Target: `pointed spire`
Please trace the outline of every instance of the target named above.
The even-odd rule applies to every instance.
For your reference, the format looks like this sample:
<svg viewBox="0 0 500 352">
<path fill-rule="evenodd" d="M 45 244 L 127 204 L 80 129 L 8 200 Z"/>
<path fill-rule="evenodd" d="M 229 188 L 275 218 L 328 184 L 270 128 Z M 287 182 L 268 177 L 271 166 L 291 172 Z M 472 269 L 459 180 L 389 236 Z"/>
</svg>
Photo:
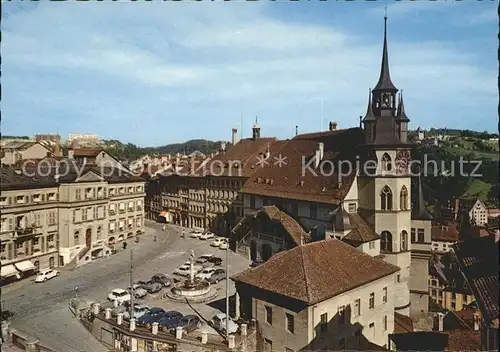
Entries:
<svg viewBox="0 0 500 352">
<path fill-rule="evenodd" d="M 405 110 L 403 100 L 403 90 L 401 90 L 401 92 L 399 96 L 399 100 L 397 112 L 397 120 L 401 121 L 408 122 L 410 121 L 405 112 Z"/>
<path fill-rule="evenodd" d="M 372 121 L 376 121 L 375 115 L 374 115 L 372 107 L 372 103 L 371 98 L 372 97 L 371 88 L 369 91 L 369 97 L 367 111 L 365 116 L 363 120 L 363 122 Z"/>
<path fill-rule="evenodd" d="M 421 179 L 421 175 L 420 173 L 416 176 L 417 180 L 416 184 L 417 192 L 416 196 L 415 204 L 412 210 L 412 214 L 411 218 L 415 220 L 431 220 L 434 218 L 430 214 L 426 207 L 424 202 L 422 182 Z"/>
<path fill-rule="evenodd" d="M 254 126 L 258 126 L 258 116 L 256 115 L 255 120 L 255 122 Z"/>
<path fill-rule="evenodd" d="M 373 90 L 388 90 L 397 91 L 397 89 L 392 82 L 390 77 L 389 64 L 388 52 L 387 39 L 387 14 L 384 17 L 384 34 L 383 53 L 381 65 L 381 70 L 379 79 L 377 84 Z"/>
</svg>

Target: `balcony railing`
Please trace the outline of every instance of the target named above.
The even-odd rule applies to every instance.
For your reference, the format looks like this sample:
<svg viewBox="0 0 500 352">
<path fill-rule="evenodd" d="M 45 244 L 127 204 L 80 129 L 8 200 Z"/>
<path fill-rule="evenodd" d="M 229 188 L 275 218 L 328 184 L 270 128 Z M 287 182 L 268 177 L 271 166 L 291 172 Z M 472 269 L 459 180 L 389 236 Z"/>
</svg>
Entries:
<svg viewBox="0 0 500 352">
<path fill-rule="evenodd" d="M 15 230 L 15 234 L 17 237 L 28 236 L 33 235 L 35 227 L 33 226 L 31 226 L 24 228 L 18 226 Z"/>
</svg>

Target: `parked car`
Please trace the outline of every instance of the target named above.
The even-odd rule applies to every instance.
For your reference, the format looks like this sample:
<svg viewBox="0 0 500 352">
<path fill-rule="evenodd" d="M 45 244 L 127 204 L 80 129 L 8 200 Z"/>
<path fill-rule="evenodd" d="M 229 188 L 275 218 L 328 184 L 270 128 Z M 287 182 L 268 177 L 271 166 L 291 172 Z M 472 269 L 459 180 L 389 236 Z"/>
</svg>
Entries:
<svg viewBox="0 0 500 352">
<path fill-rule="evenodd" d="M 112 301 L 116 301 L 119 303 L 117 304 L 122 304 L 127 301 L 130 301 L 131 297 L 129 292 L 123 289 L 113 289 L 108 295 L 108 300 Z"/>
<path fill-rule="evenodd" d="M 208 261 L 212 263 L 216 266 L 218 266 L 222 264 L 222 258 L 217 257 L 213 256 L 209 258 L 208 257 Z"/>
<path fill-rule="evenodd" d="M 190 275 L 190 266 L 188 265 L 183 264 L 178 268 L 174 270 L 173 274 L 181 276 L 185 276 L 186 277 Z"/>
<path fill-rule="evenodd" d="M 215 269 L 215 270 L 206 280 L 212 284 L 215 283 L 215 284 L 219 282 L 220 281 L 227 279 L 226 271 L 223 269 Z"/>
<path fill-rule="evenodd" d="M 152 324 L 152 323 L 157 322 L 162 318 L 163 314 L 165 314 L 165 310 L 161 308 L 155 307 L 149 309 L 149 312 L 140 317 L 137 321 L 138 326 L 146 326 L 147 328 L 151 328 Z"/>
<path fill-rule="evenodd" d="M 148 293 L 142 286 L 138 284 L 134 284 L 133 287 L 133 293 L 135 298 L 139 298 L 140 299 L 145 297 Z M 129 287 L 129 291 L 132 292 L 131 287 Z"/>
<path fill-rule="evenodd" d="M 202 232 L 200 231 L 192 231 L 189 235 L 190 238 L 199 238 L 202 234 Z"/>
<path fill-rule="evenodd" d="M 227 240 L 226 239 L 222 237 L 218 237 L 214 239 L 210 245 L 210 246 L 215 247 L 219 247 L 223 240 Z"/>
<path fill-rule="evenodd" d="M 216 329 L 220 331 L 224 334 L 226 333 L 226 319 L 227 317 L 225 313 L 219 312 L 221 313 L 218 313 L 213 317 L 212 322 L 215 328 Z M 230 317 L 229 319 L 228 326 L 228 330 L 229 334 L 233 334 L 237 332 L 239 327 L 238 326 Z"/>
<path fill-rule="evenodd" d="M 226 250 L 228 249 L 228 243 L 227 239 L 223 239 L 220 244 L 219 247 L 219 249 Z"/>
<path fill-rule="evenodd" d="M 164 274 L 157 274 L 153 276 L 152 276 L 151 280 L 158 283 L 162 284 L 163 287 L 167 287 L 171 286 L 174 282 L 174 279 Z"/>
<path fill-rule="evenodd" d="M 163 285 L 159 283 L 152 280 L 150 280 L 146 282 L 142 282 L 141 280 L 141 285 L 139 285 L 149 293 L 154 293 L 158 292 L 162 289 Z"/>
<path fill-rule="evenodd" d="M 60 274 L 57 270 L 51 269 L 47 269 L 45 270 L 41 270 L 36 277 L 35 282 L 39 283 L 40 282 L 44 282 L 55 277 L 59 276 Z"/>
<path fill-rule="evenodd" d="M 136 320 L 138 319 L 149 312 L 150 307 L 146 305 L 141 304 L 135 305 L 134 303 L 134 314 L 133 312 L 134 317 Z M 130 320 L 130 312 L 131 311 L 127 310 L 123 313 L 123 318 L 128 320 L 129 318 Z"/>
<path fill-rule="evenodd" d="M 122 314 L 126 312 L 130 309 L 130 301 L 125 301 L 124 304 L 117 307 L 112 308 L 112 315 L 115 316 L 119 314 L 119 313 L 123 313 Z M 143 303 L 139 302 L 134 302 L 134 306 L 137 307 L 143 305 Z"/>
<path fill-rule="evenodd" d="M 201 240 L 206 240 L 213 239 L 215 236 L 215 234 L 211 232 L 206 232 L 199 236 L 200 241 Z"/>
<path fill-rule="evenodd" d="M 201 321 L 199 317 L 195 315 L 186 315 L 181 318 L 177 326 L 181 326 L 186 333 L 189 333 L 197 329 L 201 326 Z"/>
<path fill-rule="evenodd" d="M 161 319 L 158 321 L 159 327 L 162 331 L 168 331 L 178 326 L 180 320 L 183 316 L 181 312 L 175 311 L 169 311 L 165 313 L 164 313 Z"/>
<path fill-rule="evenodd" d="M 217 270 L 214 268 L 206 268 L 204 269 L 196 275 L 196 278 L 198 278 L 202 280 L 206 280 L 210 278 L 210 276 Z"/>
</svg>

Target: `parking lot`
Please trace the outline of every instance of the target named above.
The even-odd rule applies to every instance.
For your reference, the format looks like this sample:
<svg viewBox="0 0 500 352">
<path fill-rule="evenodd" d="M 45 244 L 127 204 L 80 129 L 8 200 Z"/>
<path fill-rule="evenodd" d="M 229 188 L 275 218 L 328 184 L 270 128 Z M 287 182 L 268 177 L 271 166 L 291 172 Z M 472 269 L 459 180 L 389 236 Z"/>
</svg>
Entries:
<svg viewBox="0 0 500 352">
<path fill-rule="evenodd" d="M 161 231 L 161 224 L 149 223 L 145 234 L 141 236 L 139 243 L 129 241 L 127 249 L 109 257 L 101 259 L 73 270 L 60 267 L 61 275 L 44 283 L 35 284 L 33 280 L 26 280 L 12 284 L 2 289 L 2 300 L 4 309 L 14 311 L 13 326 L 39 338 L 57 350 L 74 351 L 105 351 L 73 317 L 68 308 L 68 301 L 76 295 L 83 299 L 96 302 L 104 302 L 112 289 L 119 288 L 127 289 L 130 285 L 130 253 L 129 249 L 133 250 L 133 275 L 134 281 L 142 280 L 147 282 L 154 274 L 163 273 L 169 275 L 182 264 L 189 260 L 190 251 L 193 250 L 196 257 L 206 254 L 213 254 L 223 259 L 221 268 L 225 269 L 226 251 L 210 247 L 211 240 L 204 241 L 187 237 L 181 239 L 181 227 L 168 226 L 166 231 Z M 214 285 L 218 291 L 218 295 L 210 303 L 192 305 L 204 318 L 209 319 L 220 309 L 225 309 L 225 280 Z M 158 300 L 147 295 L 143 301 L 148 305 L 162 308 L 166 310 L 176 310 L 186 315 L 194 312 L 187 304 L 175 302 L 167 298 Z M 229 250 L 229 277 L 246 269 L 251 262 Z M 234 294 L 234 285 L 230 281 L 230 295 Z"/>
</svg>

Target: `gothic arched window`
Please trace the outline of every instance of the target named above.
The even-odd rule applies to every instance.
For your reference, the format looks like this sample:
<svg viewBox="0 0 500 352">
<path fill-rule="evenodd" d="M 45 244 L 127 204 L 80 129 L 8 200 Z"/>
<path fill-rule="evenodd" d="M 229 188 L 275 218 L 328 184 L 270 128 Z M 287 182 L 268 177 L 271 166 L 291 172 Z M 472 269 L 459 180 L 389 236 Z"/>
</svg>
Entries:
<svg viewBox="0 0 500 352">
<path fill-rule="evenodd" d="M 384 210 L 392 210 L 392 199 L 393 201 L 392 193 L 391 189 L 387 186 L 385 186 L 382 190 L 380 195 L 381 201 L 381 209 Z"/>
<path fill-rule="evenodd" d="M 400 192 L 400 209 L 403 210 L 408 210 L 408 191 L 406 187 L 407 186 L 403 186 Z"/>
<path fill-rule="evenodd" d="M 404 229 L 401 233 L 400 237 L 400 246 L 401 251 L 405 251 L 408 250 L 408 234 Z"/>
<path fill-rule="evenodd" d="M 383 172 L 384 171 L 391 171 L 392 169 L 392 163 L 391 158 L 388 153 L 384 153 L 382 159 L 381 163 Z"/>
<path fill-rule="evenodd" d="M 381 250 L 384 251 L 392 251 L 392 235 L 391 233 L 387 231 L 383 231 L 381 234 Z"/>
</svg>

